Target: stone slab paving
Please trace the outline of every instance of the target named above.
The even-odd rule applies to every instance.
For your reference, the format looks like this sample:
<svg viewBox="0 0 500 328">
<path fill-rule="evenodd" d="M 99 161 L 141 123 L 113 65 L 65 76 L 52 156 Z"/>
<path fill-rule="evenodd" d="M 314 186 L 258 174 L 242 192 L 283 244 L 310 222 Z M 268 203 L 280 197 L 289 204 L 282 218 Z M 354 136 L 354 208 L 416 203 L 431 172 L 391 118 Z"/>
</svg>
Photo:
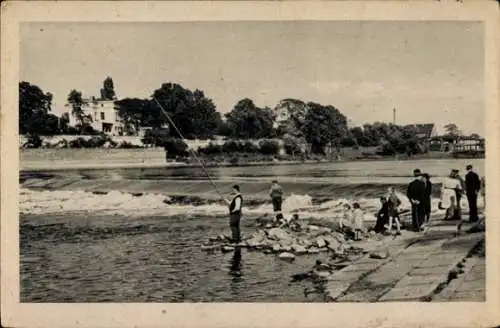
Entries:
<svg viewBox="0 0 500 328">
<path fill-rule="evenodd" d="M 409 232 L 398 238 L 389 238 L 377 244 L 377 250 L 390 253 L 388 259 L 372 259 L 367 255 L 355 261 L 351 265 L 335 272 L 327 278 L 325 286 L 326 301 L 349 302 L 404 301 L 427 299 L 437 288 L 448 280 L 449 271 L 457 265 L 484 236 L 484 233 L 474 234 L 465 234 L 456 238 L 453 227 L 447 226 L 433 228 L 431 232 L 422 235 Z M 466 292 L 457 291 L 461 295 Z"/>
<path fill-rule="evenodd" d="M 394 288 L 380 298 L 380 301 L 398 301 L 411 300 L 415 301 L 430 297 L 435 290 L 442 284 L 448 282 L 448 273 L 463 259 L 468 255 L 472 248 L 480 242 L 484 238 L 484 234 L 479 233 L 462 236 L 448 240 L 444 240 L 441 247 L 433 251 L 427 259 L 423 261 L 412 270 L 394 286 Z"/>
<path fill-rule="evenodd" d="M 446 301 L 460 301 L 483 302 L 486 300 L 486 262 L 484 257 L 470 257 L 467 261 L 463 274 L 456 279 L 451 281 L 450 283 L 440 294 L 433 298 L 433 301 L 439 302 Z"/>
<path fill-rule="evenodd" d="M 435 241 L 423 246 L 415 245 L 411 245 L 407 248 L 400 251 L 394 259 L 382 265 L 374 271 L 370 273 L 348 289 L 345 294 L 338 298 L 337 301 L 342 302 L 373 302 L 389 291 L 393 287 L 395 283 L 405 277 L 408 273 L 422 262 L 439 247 L 445 241 Z"/>
</svg>

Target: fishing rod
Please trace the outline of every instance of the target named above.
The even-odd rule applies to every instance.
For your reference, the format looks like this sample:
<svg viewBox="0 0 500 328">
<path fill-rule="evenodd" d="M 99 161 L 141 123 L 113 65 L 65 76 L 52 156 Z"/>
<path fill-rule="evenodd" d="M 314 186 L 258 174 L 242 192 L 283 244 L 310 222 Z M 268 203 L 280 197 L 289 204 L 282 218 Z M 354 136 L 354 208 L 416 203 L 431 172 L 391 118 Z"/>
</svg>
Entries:
<svg viewBox="0 0 500 328">
<path fill-rule="evenodd" d="M 206 175 L 208 179 L 213 186 L 216 192 L 221 198 L 225 202 L 226 202 L 226 198 L 220 193 L 216 184 L 212 179 L 209 173 L 204 164 L 201 160 L 197 155 L 195 151 L 191 149 L 189 149 L 194 158 L 198 161 Z M 172 126 L 180 137 L 184 140 L 185 140 L 184 136 L 170 117 L 167 112 L 159 102 L 153 95 L 152 97 L 167 119 Z"/>
</svg>

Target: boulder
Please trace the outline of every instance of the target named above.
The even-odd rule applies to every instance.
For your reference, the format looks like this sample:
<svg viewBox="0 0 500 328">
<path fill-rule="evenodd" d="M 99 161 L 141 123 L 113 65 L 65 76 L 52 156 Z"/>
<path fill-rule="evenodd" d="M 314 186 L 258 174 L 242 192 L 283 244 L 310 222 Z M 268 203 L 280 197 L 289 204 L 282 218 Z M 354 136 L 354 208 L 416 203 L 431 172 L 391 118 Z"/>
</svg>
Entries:
<svg viewBox="0 0 500 328">
<path fill-rule="evenodd" d="M 286 239 L 284 240 L 279 240 L 279 243 L 282 248 L 287 248 L 292 246 L 293 244 L 293 240 L 291 239 Z"/>
<path fill-rule="evenodd" d="M 266 238 L 265 233 L 262 231 L 258 231 L 258 232 L 252 235 L 251 238 L 246 241 L 247 245 L 250 247 L 257 247 L 261 245 L 262 243 Z"/>
<path fill-rule="evenodd" d="M 221 248 L 222 252 L 226 253 L 229 252 L 234 251 L 235 248 L 231 246 L 222 246 Z"/>
<path fill-rule="evenodd" d="M 320 229 L 320 227 L 313 225 L 308 225 L 307 228 L 308 231 L 319 231 Z"/>
<path fill-rule="evenodd" d="M 312 247 L 308 249 L 307 252 L 307 253 L 311 254 L 315 254 L 319 253 L 319 249 L 315 247 Z"/>
<path fill-rule="evenodd" d="M 377 259 L 385 259 L 389 257 L 389 256 L 388 252 L 382 252 L 378 251 L 380 252 L 374 252 L 370 253 L 370 258 Z"/>
<path fill-rule="evenodd" d="M 295 255 L 291 253 L 287 252 L 284 252 L 280 254 L 279 253 L 278 257 L 283 260 L 290 261 L 296 260 L 295 259 Z"/>
<path fill-rule="evenodd" d="M 293 245 L 292 248 L 293 252 L 298 255 L 302 254 L 306 254 L 307 253 L 307 249 L 303 246 L 299 245 Z"/>
<path fill-rule="evenodd" d="M 315 239 L 314 245 L 318 247 L 318 248 L 322 248 L 327 246 L 327 243 L 324 238 L 320 237 L 319 237 Z"/>
<path fill-rule="evenodd" d="M 278 244 L 274 244 L 272 247 L 273 252 L 279 252 L 281 250 L 281 246 Z"/>
<path fill-rule="evenodd" d="M 268 236 L 270 239 L 277 240 L 291 240 L 293 239 L 292 236 L 282 229 L 280 228 L 273 228 L 268 231 Z"/>
<path fill-rule="evenodd" d="M 332 250 L 336 250 L 341 244 L 336 238 L 328 236 L 323 238 L 325 241 L 327 245 L 328 249 Z"/>
</svg>

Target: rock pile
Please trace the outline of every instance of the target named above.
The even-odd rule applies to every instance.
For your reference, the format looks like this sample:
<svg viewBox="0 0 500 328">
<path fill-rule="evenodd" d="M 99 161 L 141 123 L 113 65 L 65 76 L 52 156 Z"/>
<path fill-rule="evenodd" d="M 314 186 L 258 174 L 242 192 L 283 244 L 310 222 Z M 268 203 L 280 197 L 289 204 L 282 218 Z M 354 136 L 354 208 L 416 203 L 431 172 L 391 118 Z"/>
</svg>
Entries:
<svg viewBox="0 0 500 328">
<path fill-rule="evenodd" d="M 278 254 L 280 259 L 291 261 L 297 256 L 308 254 L 317 254 L 321 252 L 328 252 L 335 256 L 340 257 L 344 256 L 348 253 L 362 253 L 364 250 L 354 247 L 342 232 L 334 231 L 330 228 L 313 225 L 306 225 L 298 231 L 287 228 L 274 227 L 259 229 L 246 238 L 245 237 L 243 242 L 237 245 L 231 245 L 229 237 L 224 235 L 214 236 L 210 237 L 207 243 L 201 246 L 202 250 L 209 251 L 214 251 L 219 249 L 223 252 L 227 252 L 232 250 L 236 247 L 244 247 L 256 251 L 260 251 L 266 254 Z"/>
</svg>

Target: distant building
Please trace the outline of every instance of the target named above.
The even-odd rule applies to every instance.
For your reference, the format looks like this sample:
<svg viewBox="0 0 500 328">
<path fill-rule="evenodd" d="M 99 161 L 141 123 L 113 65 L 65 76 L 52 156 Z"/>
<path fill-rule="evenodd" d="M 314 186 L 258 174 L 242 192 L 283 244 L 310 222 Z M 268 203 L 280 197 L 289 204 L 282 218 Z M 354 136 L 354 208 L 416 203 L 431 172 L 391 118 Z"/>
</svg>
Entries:
<svg viewBox="0 0 500 328">
<path fill-rule="evenodd" d="M 118 111 L 115 106 L 114 100 L 98 100 L 94 98 L 89 99 L 85 99 L 82 108 L 83 114 L 87 124 L 91 126 L 96 131 L 111 135 L 123 135 L 124 129 L 124 123 L 121 117 L 119 116 Z M 74 114 L 70 110 L 70 125 L 75 126 L 81 123 Z M 66 107 L 71 107 L 71 105 L 67 103 Z"/>
</svg>

